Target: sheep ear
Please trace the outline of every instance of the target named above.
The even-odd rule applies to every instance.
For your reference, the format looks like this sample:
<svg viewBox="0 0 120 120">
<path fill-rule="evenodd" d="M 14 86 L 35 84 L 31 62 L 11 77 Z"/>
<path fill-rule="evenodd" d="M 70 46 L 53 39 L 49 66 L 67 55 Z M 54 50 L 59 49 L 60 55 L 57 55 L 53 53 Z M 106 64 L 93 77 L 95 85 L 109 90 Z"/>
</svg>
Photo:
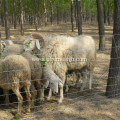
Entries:
<svg viewBox="0 0 120 120">
<path fill-rule="evenodd" d="M 40 44 L 38 39 L 36 39 L 36 46 L 40 51 Z"/>
<path fill-rule="evenodd" d="M 32 35 L 33 39 L 39 39 L 41 44 L 41 47 L 45 46 L 44 45 L 44 40 L 42 36 L 41 35 L 37 33 L 33 33 Z"/>
</svg>

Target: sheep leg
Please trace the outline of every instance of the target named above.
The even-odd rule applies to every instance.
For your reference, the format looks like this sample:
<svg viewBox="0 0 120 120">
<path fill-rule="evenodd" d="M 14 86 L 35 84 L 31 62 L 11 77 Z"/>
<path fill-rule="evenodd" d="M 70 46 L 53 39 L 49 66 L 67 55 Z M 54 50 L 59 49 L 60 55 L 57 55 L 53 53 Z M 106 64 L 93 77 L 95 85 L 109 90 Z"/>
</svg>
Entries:
<svg viewBox="0 0 120 120">
<path fill-rule="evenodd" d="M 40 93 L 40 101 L 44 101 L 44 86 L 41 86 Z"/>
<path fill-rule="evenodd" d="M 12 88 L 15 88 L 11 90 L 13 90 L 13 91 L 16 95 L 18 99 L 18 114 L 22 114 L 21 113 L 22 108 L 23 98 L 20 93 L 19 88 L 20 87 L 16 86 Z"/>
<path fill-rule="evenodd" d="M 50 87 L 48 95 L 47 100 L 50 100 L 52 96 L 52 89 Z"/>
<path fill-rule="evenodd" d="M 63 93 L 63 85 L 65 84 L 59 83 L 60 91 L 60 100 L 59 98 L 58 103 L 62 103 L 62 102 L 64 98 Z"/>
<path fill-rule="evenodd" d="M 34 106 L 34 103 L 37 96 L 37 92 L 35 87 L 33 83 L 32 82 L 31 88 L 32 100 L 32 106 Z"/>
<path fill-rule="evenodd" d="M 80 85 L 79 79 L 80 81 L 80 73 L 76 74 L 77 76 L 77 80 L 75 84 L 75 88 L 78 88 L 79 83 Z"/>
<path fill-rule="evenodd" d="M 8 105 L 9 103 L 9 90 L 4 90 L 5 100 L 5 104 Z"/>
<path fill-rule="evenodd" d="M 92 83 L 93 75 L 93 71 L 88 72 L 90 73 L 90 77 L 89 84 L 89 88 L 91 91 L 92 87 Z"/>
<path fill-rule="evenodd" d="M 84 70 L 82 74 L 83 78 L 83 83 L 81 89 L 81 91 L 83 91 L 86 85 L 87 75 L 87 70 L 85 70 L 85 72 Z"/>
<path fill-rule="evenodd" d="M 65 92 L 68 92 L 69 90 L 68 82 L 66 81 L 68 81 L 67 76 L 66 74 L 66 79 L 65 84 L 66 88 L 65 86 Z"/>
<path fill-rule="evenodd" d="M 26 84 L 28 85 L 24 87 L 26 88 L 24 88 L 25 90 L 27 101 L 27 103 L 28 107 L 26 112 L 30 112 L 31 104 L 31 98 L 30 89 L 30 85 Z"/>
</svg>

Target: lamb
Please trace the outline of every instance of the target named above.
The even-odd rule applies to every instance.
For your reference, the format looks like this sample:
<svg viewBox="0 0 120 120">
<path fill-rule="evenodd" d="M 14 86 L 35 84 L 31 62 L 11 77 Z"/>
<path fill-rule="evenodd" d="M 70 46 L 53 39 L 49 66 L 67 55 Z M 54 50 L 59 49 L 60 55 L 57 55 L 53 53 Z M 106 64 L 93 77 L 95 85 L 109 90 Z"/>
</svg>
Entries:
<svg viewBox="0 0 120 120">
<path fill-rule="evenodd" d="M 22 56 L 20 55 L 10 55 L 4 58 L 5 59 L 0 59 L 0 86 L 4 91 L 5 94 L 8 95 L 8 91 L 11 90 L 15 93 L 18 99 L 18 112 L 20 115 L 22 108 L 23 98 L 20 93 L 19 89 L 23 87 L 25 91 L 27 99 L 28 105 L 27 112 L 30 112 L 31 103 L 30 100 L 31 96 L 30 91 L 31 82 L 30 84 L 31 76 L 31 72 L 28 61 Z"/>
<path fill-rule="evenodd" d="M 5 49 L 2 53 L 2 57 L 4 57 L 8 55 L 14 54 L 18 54 L 19 53 L 25 57 L 28 61 L 31 69 L 32 69 L 31 72 L 31 81 L 32 79 L 31 84 L 31 91 L 33 91 L 32 94 L 32 105 L 34 105 L 34 102 L 36 98 L 37 94 L 36 90 L 34 84 L 35 86 L 35 82 L 36 83 L 38 90 L 38 99 L 40 96 L 40 100 L 43 100 L 44 98 L 44 86 L 41 84 L 44 84 L 42 80 L 41 81 L 42 77 L 42 72 L 41 65 L 39 61 L 32 61 L 38 58 L 32 55 L 28 52 L 24 52 L 23 46 L 18 44 L 15 44 L 11 42 L 10 41 L 11 45 L 7 45 Z M 6 102 L 5 101 L 6 105 L 9 101 L 9 97 L 7 96 L 5 100 Z"/>
<path fill-rule="evenodd" d="M 63 99 L 63 88 L 65 81 L 67 71 L 71 71 L 69 70 L 76 71 L 84 72 L 83 79 L 85 82 L 86 80 L 86 71 L 89 70 L 90 72 L 90 84 L 92 80 L 92 75 L 95 64 L 96 54 L 95 43 L 92 37 L 88 36 L 77 36 L 75 37 L 63 36 L 45 37 L 39 34 L 36 33 L 32 34 L 32 35 L 33 38 L 32 43 L 30 40 L 30 44 L 27 50 L 35 51 L 37 47 L 38 49 L 38 53 L 42 60 L 43 59 L 48 61 L 47 62 L 46 65 L 46 67 L 44 67 L 44 73 L 45 79 L 48 79 L 51 85 L 52 90 L 50 90 L 49 97 L 51 97 L 51 91 L 53 90 L 54 93 L 58 92 L 56 88 L 55 90 L 55 86 L 59 84 L 60 90 L 60 98 L 57 102 L 62 103 Z M 50 58 L 55 58 L 51 60 L 48 60 L 46 59 Z M 56 59 L 56 58 L 60 59 L 59 61 L 53 60 Z M 53 77 L 51 78 L 49 73 L 51 73 Z M 26 48 L 25 45 L 26 40 L 24 43 L 24 48 Z M 38 44 L 38 40 L 39 38 L 39 42 Z M 35 47 L 35 43 L 36 41 L 36 45 Z M 53 79 L 54 77 L 54 80 L 51 79 Z M 68 59 L 69 57 L 69 61 Z M 27 41 L 28 43 L 28 40 Z"/>
<path fill-rule="evenodd" d="M 2 39 L 0 42 L 1 42 L 0 46 L 1 48 L 0 47 L 1 53 L 3 51 L 6 45 L 4 41 Z"/>
<path fill-rule="evenodd" d="M 3 51 L 2 53 L 2 57 L 6 57 L 7 55 L 14 54 L 18 55 L 24 52 L 24 50 L 23 45 L 16 44 L 12 44 L 10 45 L 6 45 L 6 46 Z"/>
<path fill-rule="evenodd" d="M 13 45 L 14 44 L 13 41 L 9 40 L 4 40 L 6 41 L 1 40 L 1 51 L 3 51 L 6 46 Z"/>
<path fill-rule="evenodd" d="M 25 52 L 21 55 L 23 56 L 28 60 L 31 70 L 31 84 L 32 98 L 32 105 L 34 105 L 34 101 L 35 101 L 37 94 L 35 86 L 35 83 L 37 85 L 38 93 L 38 99 L 42 100 L 40 101 L 44 100 L 44 85 L 45 83 L 44 82 L 46 81 L 42 80 L 42 67 L 40 62 L 38 58 L 30 53 L 31 52 Z"/>
</svg>

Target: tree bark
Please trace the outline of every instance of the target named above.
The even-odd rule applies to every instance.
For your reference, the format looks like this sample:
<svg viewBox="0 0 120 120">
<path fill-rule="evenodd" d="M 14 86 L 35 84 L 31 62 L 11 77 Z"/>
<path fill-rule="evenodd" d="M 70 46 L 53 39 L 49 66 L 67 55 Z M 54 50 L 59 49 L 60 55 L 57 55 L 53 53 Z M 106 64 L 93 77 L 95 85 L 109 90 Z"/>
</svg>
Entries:
<svg viewBox="0 0 120 120">
<path fill-rule="evenodd" d="M 104 34 L 105 36 L 104 29 L 104 21 L 103 8 L 102 0 L 96 0 L 97 2 L 97 6 L 98 16 L 98 20 L 99 34 L 99 50 L 103 51 L 105 48 L 105 39 Z"/>
<path fill-rule="evenodd" d="M 73 4 L 73 0 L 71 0 L 71 20 L 72 28 L 72 32 L 74 32 L 74 11 Z"/>
<path fill-rule="evenodd" d="M 81 0 L 76 0 L 77 5 L 76 3 L 77 7 L 76 5 L 77 9 L 77 15 L 78 27 L 78 35 L 81 35 L 82 33 L 82 22 L 81 9 Z"/>
<path fill-rule="evenodd" d="M 59 12 L 58 5 L 56 5 L 57 15 L 57 24 L 59 24 Z"/>
<path fill-rule="evenodd" d="M 35 7 L 35 28 L 37 32 L 38 30 L 38 10 L 37 1 L 36 0 L 34 1 Z"/>
<path fill-rule="evenodd" d="M 24 17 L 23 6 L 23 2 L 24 1 L 20 0 L 20 18 L 21 30 L 21 34 L 23 37 L 24 33 Z"/>
<path fill-rule="evenodd" d="M 53 11 L 52 0 L 50 0 L 50 7 L 51 19 L 51 26 L 53 23 Z"/>
<path fill-rule="evenodd" d="M 2 0 L 0 0 L 0 11 L 1 17 L 0 15 L 1 19 L 1 24 L 3 28 L 4 26 L 4 20 L 2 7 Z"/>
<path fill-rule="evenodd" d="M 113 34 L 114 36 L 112 40 L 112 45 L 111 58 L 109 72 L 107 85 L 106 92 L 106 96 L 112 98 L 120 96 L 120 0 L 114 0 L 114 25 Z"/>
<path fill-rule="evenodd" d="M 108 6 L 107 17 L 108 25 L 110 25 L 110 0 L 107 0 Z"/>
<path fill-rule="evenodd" d="M 46 4 L 46 0 L 43 0 L 44 4 L 43 2 L 44 6 L 44 15 L 45 27 L 47 24 L 47 15 Z"/>
<path fill-rule="evenodd" d="M 15 0 L 13 0 L 14 10 L 14 29 L 16 29 L 16 23 L 17 25 L 16 16 L 16 4 Z"/>
<path fill-rule="evenodd" d="M 104 23 L 106 23 L 106 12 L 105 1 L 103 2 L 104 10 Z"/>
<path fill-rule="evenodd" d="M 10 37 L 9 23 L 9 19 L 8 10 L 8 0 L 4 0 L 4 5 L 5 19 L 5 29 L 6 39 L 9 39 Z"/>
</svg>

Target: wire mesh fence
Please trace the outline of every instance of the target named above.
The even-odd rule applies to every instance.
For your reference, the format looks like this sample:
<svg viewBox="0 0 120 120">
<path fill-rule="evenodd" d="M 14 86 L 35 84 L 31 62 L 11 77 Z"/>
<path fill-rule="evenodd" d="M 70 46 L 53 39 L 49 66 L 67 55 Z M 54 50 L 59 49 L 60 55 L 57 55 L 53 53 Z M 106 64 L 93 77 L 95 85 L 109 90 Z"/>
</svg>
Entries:
<svg viewBox="0 0 120 120">
<path fill-rule="evenodd" d="M 96 54 L 96 64 L 93 72 L 92 87 L 93 88 L 89 89 L 89 72 L 91 71 L 87 71 L 87 78 L 86 82 L 85 87 L 82 91 L 81 88 L 84 83 L 82 75 L 85 72 L 76 72 L 74 71 L 70 73 L 66 74 L 66 78 L 67 82 L 65 82 L 64 87 L 64 99 L 62 104 L 57 104 L 57 100 L 60 96 L 60 94 L 53 94 L 52 98 L 49 101 L 47 97 L 49 93 L 49 87 L 44 90 L 44 89 L 41 88 L 45 85 L 43 83 L 47 81 L 40 75 L 44 74 L 39 71 L 44 68 L 40 65 L 34 66 L 33 64 L 33 66 L 29 64 L 30 68 L 30 75 L 34 75 L 29 79 L 29 75 L 25 76 L 24 74 L 28 74 L 27 73 L 28 68 L 21 67 L 22 62 L 19 61 L 21 61 L 20 57 L 18 57 L 17 62 L 13 61 L 14 55 L 9 55 L 13 57 L 10 60 L 6 61 L 6 57 L 8 57 L 8 53 L 6 56 L 3 55 L 5 49 L 7 49 L 7 44 L 4 49 L 4 46 L 1 40 L 1 55 L 0 76 L 0 89 L 0 109 L 5 111 L 9 111 L 15 115 L 17 115 L 17 111 L 18 109 L 22 109 L 22 112 L 23 116 L 21 116 L 21 120 L 30 119 L 37 119 L 37 118 L 41 119 L 45 117 L 49 117 L 52 115 L 56 115 L 56 113 L 58 113 L 60 118 L 60 116 L 64 113 L 69 113 L 67 112 L 71 111 L 73 112 L 77 110 L 83 114 L 89 114 L 89 110 L 93 108 L 92 112 L 96 112 L 93 114 L 98 114 L 97 112 L 104 106 L 106 107 L 112 100 L 105 97 L 108 75 L 109 71 L 109 67 L 110 61 L 113 58 L 110 58 L 111 48 L 113 35 L 106 35 L 105 38 L 105 50 L 103 51 L 99 51 L 99 39 L 98 41 L 99 36 L 95 35 L 91 36 L 95 39 L 97 53 Z M 23 108 L 17 105 L 22 101 L 18 100 L 22 98 L 16 97 L 15 88 L 14 84 L 18 86 L 19 88 L 20 93 L 23 97 Z M 29 102 L 33 105 L 30 106 L 31 111 L 30 113 L 26 115 L 27 103 L 28 101 L 28 105 L 29 107 Z M 23 59 L 27 57 L 22 53 L 18 52 L 17 54 L 18 56 L 23 56 Z M 28 96 L 29 96 L 27 93 L 31 94 L 31 100 L 29 101 Z M 45 94 L 44 98 L 41 99 L 41 94 Z M 28 84 L 30 91 L 25 88 Z M 87 110 L 83 112 L 83 108 L 84 110 L 86 106 Z M 98 111 L 94 108 L 96 105 Z M 2 63 L 5 58 L 6 62 Z M 81 117 L 81 118 L 77 117 L 80 119 L 85 119 Z M 69 114 L 67 117 L 70 118 Z M 9 49 L 7 51 L 9 54 Z M 30 83 L 31 85 L 33 87 L 30 87 Z M 27 54 L 28 56 L 29 58 L 29 54 Z M 34 56 L 36 55 L 32 55 L 30 56 Z M 36 61 L 40 63 L 42 62 Z M 8 99 L 10 100 L 6 100 L 6 98 Z M 74 118 L 72 119 L 76 119 L 76 117 Z M 114 106 L 114 103 L 110 103 L 113 104 Z M 54 119 L 57 119 L 57 115 L 56 118 Z M 17 79 L 15 78 L 18 77 Z M 27 77 L 26 79 L 24 78 Z M 10 91 L 13 90 L 15 91 Z M 33 95 L 36 94 L 35 96 Z"/>
</svg>

